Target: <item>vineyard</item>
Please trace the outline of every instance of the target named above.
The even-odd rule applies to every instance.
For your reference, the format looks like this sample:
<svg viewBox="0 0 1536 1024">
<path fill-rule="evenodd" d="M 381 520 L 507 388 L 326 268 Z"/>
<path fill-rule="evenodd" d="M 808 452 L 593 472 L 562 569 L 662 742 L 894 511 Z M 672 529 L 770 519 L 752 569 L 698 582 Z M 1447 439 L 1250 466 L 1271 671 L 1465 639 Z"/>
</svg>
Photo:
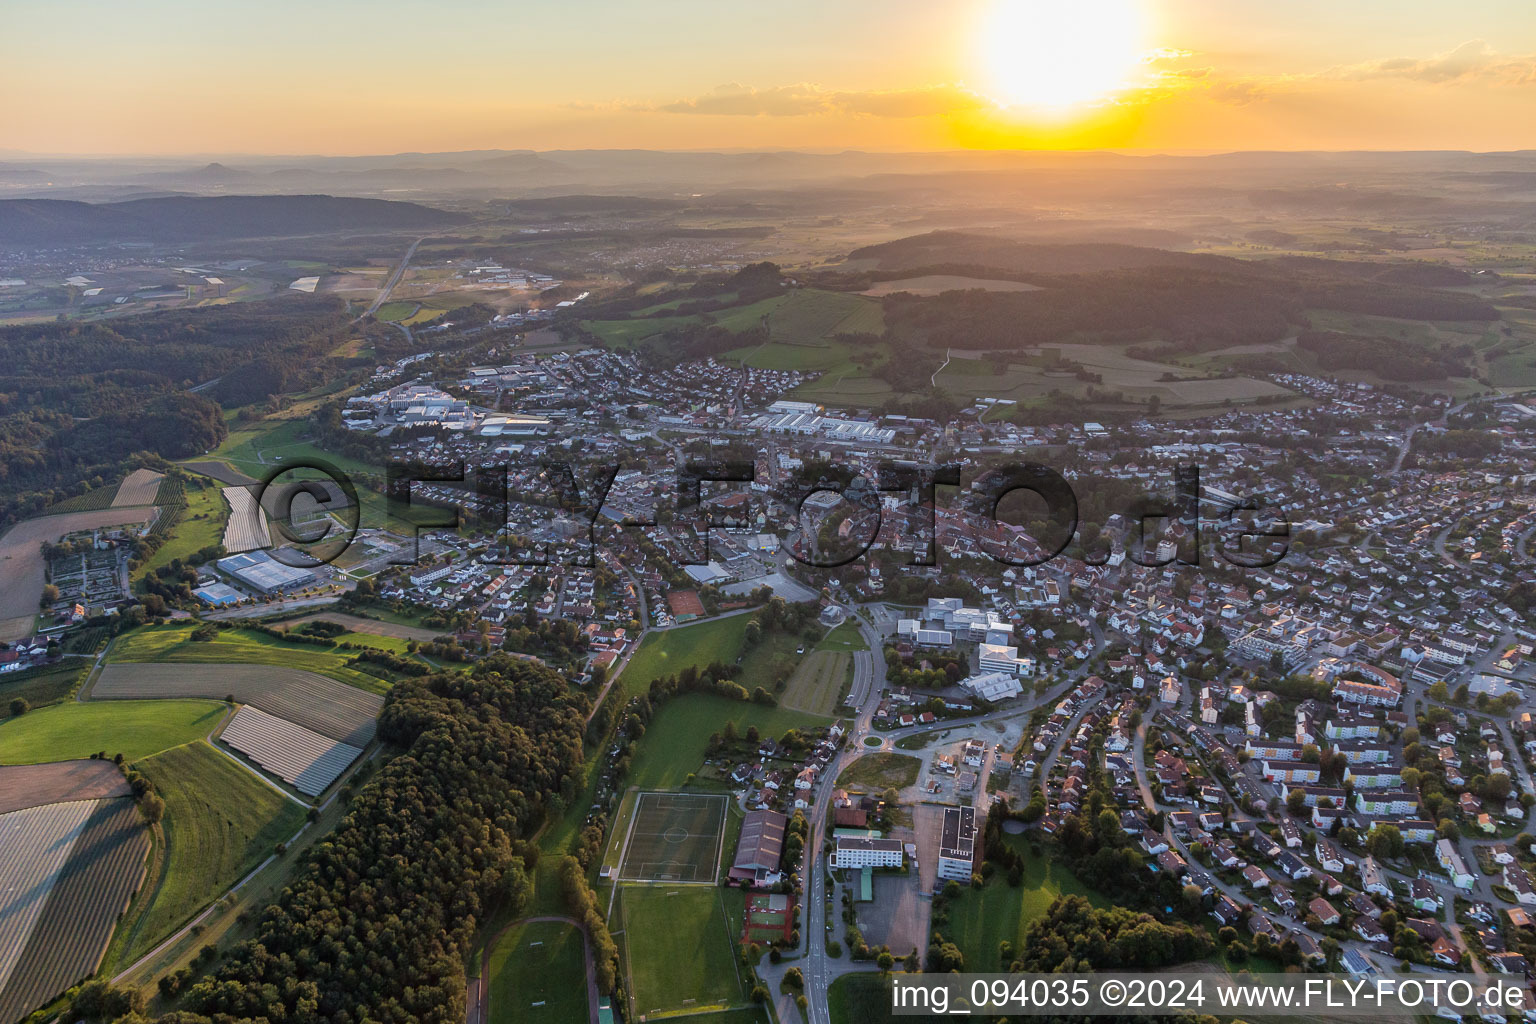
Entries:
<svg viewBox="0 0 1536 1024">
<path fill-rule="evenodd" d="M 150 839 L 134 803 L 128 798 L 55 804 L 0 816 L 0 830 L 7 830 L 7 820 L 25 815 L 37 818 L 32 827 L 16 829 L 19 846 L 4 838 L 9 855 L 0 869 L 7 874 L 26 873 L 26 879 L 0 879 L 0 951 L 9 957 L 0 963 L 0 1020 L 13 1021 L 95 972 L 106 949 L 114 925 L 141 881 Z"/>
</svg>

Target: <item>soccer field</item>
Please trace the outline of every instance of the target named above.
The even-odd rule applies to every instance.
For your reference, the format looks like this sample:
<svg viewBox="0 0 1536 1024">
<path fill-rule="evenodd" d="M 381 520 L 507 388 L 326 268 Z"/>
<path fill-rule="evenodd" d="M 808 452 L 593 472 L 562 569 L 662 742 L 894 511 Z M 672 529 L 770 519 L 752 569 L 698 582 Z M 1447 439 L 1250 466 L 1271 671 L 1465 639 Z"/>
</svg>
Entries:
<svg viewBox="0 0 1536 1024">
<path fill-rule="evenodd" d="M 640 794 L 621 860 L 620 879 L 628 881 L 713 882 L 717 873 L 727 803 L 724 795 L 649 792 Z"/>
<path fill-rule="evenodd" d="M 710 886 L 623 886 L 620 893 L 632 1006 L 637 1016 L 653 1017 L 697 1013 L 745 1005 L 745 990 L 737 971 L 734 943 L 720 900 L 720 889 Z"/>
</svg>

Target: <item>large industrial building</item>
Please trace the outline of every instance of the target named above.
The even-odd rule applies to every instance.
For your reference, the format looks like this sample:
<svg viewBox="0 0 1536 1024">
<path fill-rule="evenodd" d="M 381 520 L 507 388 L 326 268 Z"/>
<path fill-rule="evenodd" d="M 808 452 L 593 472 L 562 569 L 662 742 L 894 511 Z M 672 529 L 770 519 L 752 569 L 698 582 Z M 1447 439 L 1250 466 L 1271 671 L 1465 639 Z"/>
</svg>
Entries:
<svg viewBox="0 0 1536 1024">
<path fill-rule="evenodd" d="M 227 557 L 215 563 L 219 570 L 245 586 L 263 594 L 270 594 L 298 589 L 312 585 L 318 581 L 316 575 L 310 570 L 286 565 L 273 559 L 263 551 L 253 551 Z"/>
</svg>

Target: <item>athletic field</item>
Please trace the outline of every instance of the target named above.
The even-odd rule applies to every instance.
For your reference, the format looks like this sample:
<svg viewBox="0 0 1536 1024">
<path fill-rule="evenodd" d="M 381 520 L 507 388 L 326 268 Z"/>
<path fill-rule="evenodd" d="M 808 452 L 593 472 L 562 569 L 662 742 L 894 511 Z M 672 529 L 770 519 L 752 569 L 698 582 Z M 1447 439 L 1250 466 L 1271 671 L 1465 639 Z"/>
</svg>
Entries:
<svg viewBox="0 0 1536 1024">
<path fill-rule="evenodd" d="M 621 860 L 620 878 L 626 881 L 714 882 L 718 870 L 727 802 L 725 795 L 648 792 L 640 794 Z"/>
</svg>

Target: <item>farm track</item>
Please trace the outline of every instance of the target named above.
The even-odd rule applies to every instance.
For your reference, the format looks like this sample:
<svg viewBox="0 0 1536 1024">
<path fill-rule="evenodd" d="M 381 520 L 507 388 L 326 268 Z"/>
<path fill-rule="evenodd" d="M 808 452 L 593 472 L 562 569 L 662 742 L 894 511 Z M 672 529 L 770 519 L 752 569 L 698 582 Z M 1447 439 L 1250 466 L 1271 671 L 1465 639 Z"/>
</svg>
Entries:
<svg viewBox="0 0 1536 1024">
<path fill-rule="evenodd" d="M 69 851 L 63 868 L 42 902 L 42 907 L 0 995 L 0 1020 L 14 1021 L 96 971 L 107 948 L 114 925 L 142 880 L 149 839 L 133 800 L 126 799 L 93 801 L 83 826 Z"/>
<path fill-rule="evenodd" d="M 253 664 L 153 663 L 120 662 L 106 665 L 91 691 L 91 699 L 152 699 L 196 697 L 220 700 L 232 694 L 237 703 L 248 704 L 277 717 L 353 746 L 364 747 L 373 739 L 376 718 L 383 706 L 385 698 L 307 671 Z"/>
<path fill-rule="evenodd" d="M 258 485 L 260 481 L 236 470 L 224 462 L 212 460 L 196 460 L 182 463 L 185 468 L 229 486 L 241 486 L 246 487 Z"/>
</svg>

